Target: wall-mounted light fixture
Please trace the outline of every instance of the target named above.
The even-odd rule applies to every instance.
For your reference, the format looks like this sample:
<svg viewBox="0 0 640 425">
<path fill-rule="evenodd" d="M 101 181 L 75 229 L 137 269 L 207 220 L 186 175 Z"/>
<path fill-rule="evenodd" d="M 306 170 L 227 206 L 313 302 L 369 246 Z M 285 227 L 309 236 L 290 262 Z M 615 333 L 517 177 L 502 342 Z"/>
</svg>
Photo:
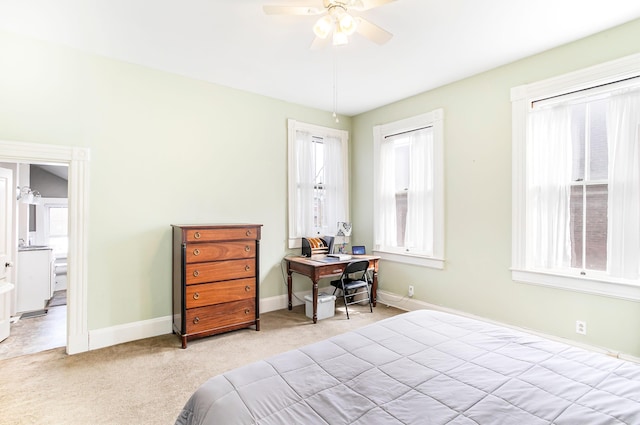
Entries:
<svg viewBox="0 0 640 425">
<path fill-rule="evenodd" d="M 31 189 L 31 188 L 27 186 L 21 187 L 23 188 L 17 187 L 17 200 L 25 204 L 39 204 L 41 197 L 40 193 Z"/>
</svg>

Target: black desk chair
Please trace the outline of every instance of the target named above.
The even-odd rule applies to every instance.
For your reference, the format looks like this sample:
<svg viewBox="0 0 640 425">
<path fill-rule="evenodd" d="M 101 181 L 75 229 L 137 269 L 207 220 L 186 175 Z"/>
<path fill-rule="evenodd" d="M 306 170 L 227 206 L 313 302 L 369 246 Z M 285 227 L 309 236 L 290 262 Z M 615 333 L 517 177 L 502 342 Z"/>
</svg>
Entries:
<svg viewBox="0 0 640 425">
<path fill-rule="evenodd" d="M 371 295 L 369 287 L 370 283 L 367 271 L 369 264 L 368 260 L 350 262 L 345 268 L 339 280 L 332 281 L 330 285 L 335 286 L 334 295 L 339 288 L 342 292 L 347 316 L 349 320 L 348 305 L 359 303 L 365 300 L 355 300 L 356 295 L 366 293 L 371 312 L 373 312 L 372 307 Z"/>
</svg>

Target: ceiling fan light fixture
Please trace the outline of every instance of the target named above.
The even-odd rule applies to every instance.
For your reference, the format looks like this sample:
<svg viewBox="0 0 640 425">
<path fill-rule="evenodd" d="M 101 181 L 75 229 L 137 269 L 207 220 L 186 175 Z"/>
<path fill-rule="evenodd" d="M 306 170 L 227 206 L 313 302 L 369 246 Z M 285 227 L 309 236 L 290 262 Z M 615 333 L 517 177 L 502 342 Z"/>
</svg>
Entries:
<svg viewBox="0 0 640 425">
<path fill-rule="evenodd" d="M 398 0 L 314 0 L 318 2 L 322 1 L 323 8 L 313 6 L 269 5 L 264 5 L 263 10 L 268 15 L 287 15 L 318 16 L 312 29 L 316 36 L 311 46 L 313 50 L 317 49 L 325 45 L 330 34 L 332 36 L 333 46 L 348 44 L 350 36 L 357 32 L 364 37 L 380 45 L 386 43 L 393 37 L 391 33 L 359 16 L 354 16 L 351 11 L 361 12 L 379 7 Z M 310 0 L 298 0 L 302 1 L 312 1 Z"/>
<path fill-rule="evenodd" d="M 348 13 L 343 13 L 340 17 L 338 21 L 339 26 L 341 31 L 347 35 L 351 35 L 354 34 L 357 28 L 357 20 L 352 16 Z"/>
<path fill-rule="evenodd" d="M 344 45 L 348 44 L 348 34 L 342 31 L 339 25 L 337 25 L 333 33 L 332 42 L 334 46 L 337 46 Z"/>
<path fill-rule="evenodd" d="M 331 17 L 327 15 L 325 15 L 316 22 L 313 28 L 313 30 L 316 36 L 325 39 L 329 34 L 333 28 L 333 21 Z"/>
</svg>

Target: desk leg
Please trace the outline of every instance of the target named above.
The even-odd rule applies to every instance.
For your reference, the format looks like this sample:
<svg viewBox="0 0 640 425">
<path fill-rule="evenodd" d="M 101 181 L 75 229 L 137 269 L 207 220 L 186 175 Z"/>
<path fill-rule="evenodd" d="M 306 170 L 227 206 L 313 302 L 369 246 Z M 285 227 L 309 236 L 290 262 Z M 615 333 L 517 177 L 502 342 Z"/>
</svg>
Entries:
<svg viewBox="0 0 640 425">
<path fill-rule="evenodd" d="M 313 324 L 317 323 L 317 311 L 318 291 L 318 282 L 317 280 L 313 280 Z"/>
<path fill-rule="evenodd" d="M 377 301 L 377 274 L 375 270 L 374 270 L 372 274 L 372 281 L 373 279 L 372 286 L 371 296 L 372 298 L 372 303 L 373 307 L 376 307 Z"/>
<path fill-rule="evenodd" d="M 288 297 L 288 310 L 292 310 L 292 272 L 289 267 L 289 263 L 287 263 L 287 271 L 288 277 L 287 277 Z"/>
</svg>

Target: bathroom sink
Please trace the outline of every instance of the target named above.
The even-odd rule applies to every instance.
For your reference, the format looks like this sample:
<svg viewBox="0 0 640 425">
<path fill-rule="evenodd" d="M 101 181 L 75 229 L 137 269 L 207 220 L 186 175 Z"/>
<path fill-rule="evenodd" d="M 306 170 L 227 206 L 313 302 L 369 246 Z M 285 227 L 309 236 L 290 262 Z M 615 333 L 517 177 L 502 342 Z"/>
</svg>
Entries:
<svg viewBox="0 0 640 425">
<path fill-rule="evenodd" d="M 49 246 L 41 245 L 31 245 L 29 246 L 25 246 L 19 247 L 20 252 L 21 251 L 36 250 L 46 249 L 50 249 L 50 247 Z"/>
</svg>

